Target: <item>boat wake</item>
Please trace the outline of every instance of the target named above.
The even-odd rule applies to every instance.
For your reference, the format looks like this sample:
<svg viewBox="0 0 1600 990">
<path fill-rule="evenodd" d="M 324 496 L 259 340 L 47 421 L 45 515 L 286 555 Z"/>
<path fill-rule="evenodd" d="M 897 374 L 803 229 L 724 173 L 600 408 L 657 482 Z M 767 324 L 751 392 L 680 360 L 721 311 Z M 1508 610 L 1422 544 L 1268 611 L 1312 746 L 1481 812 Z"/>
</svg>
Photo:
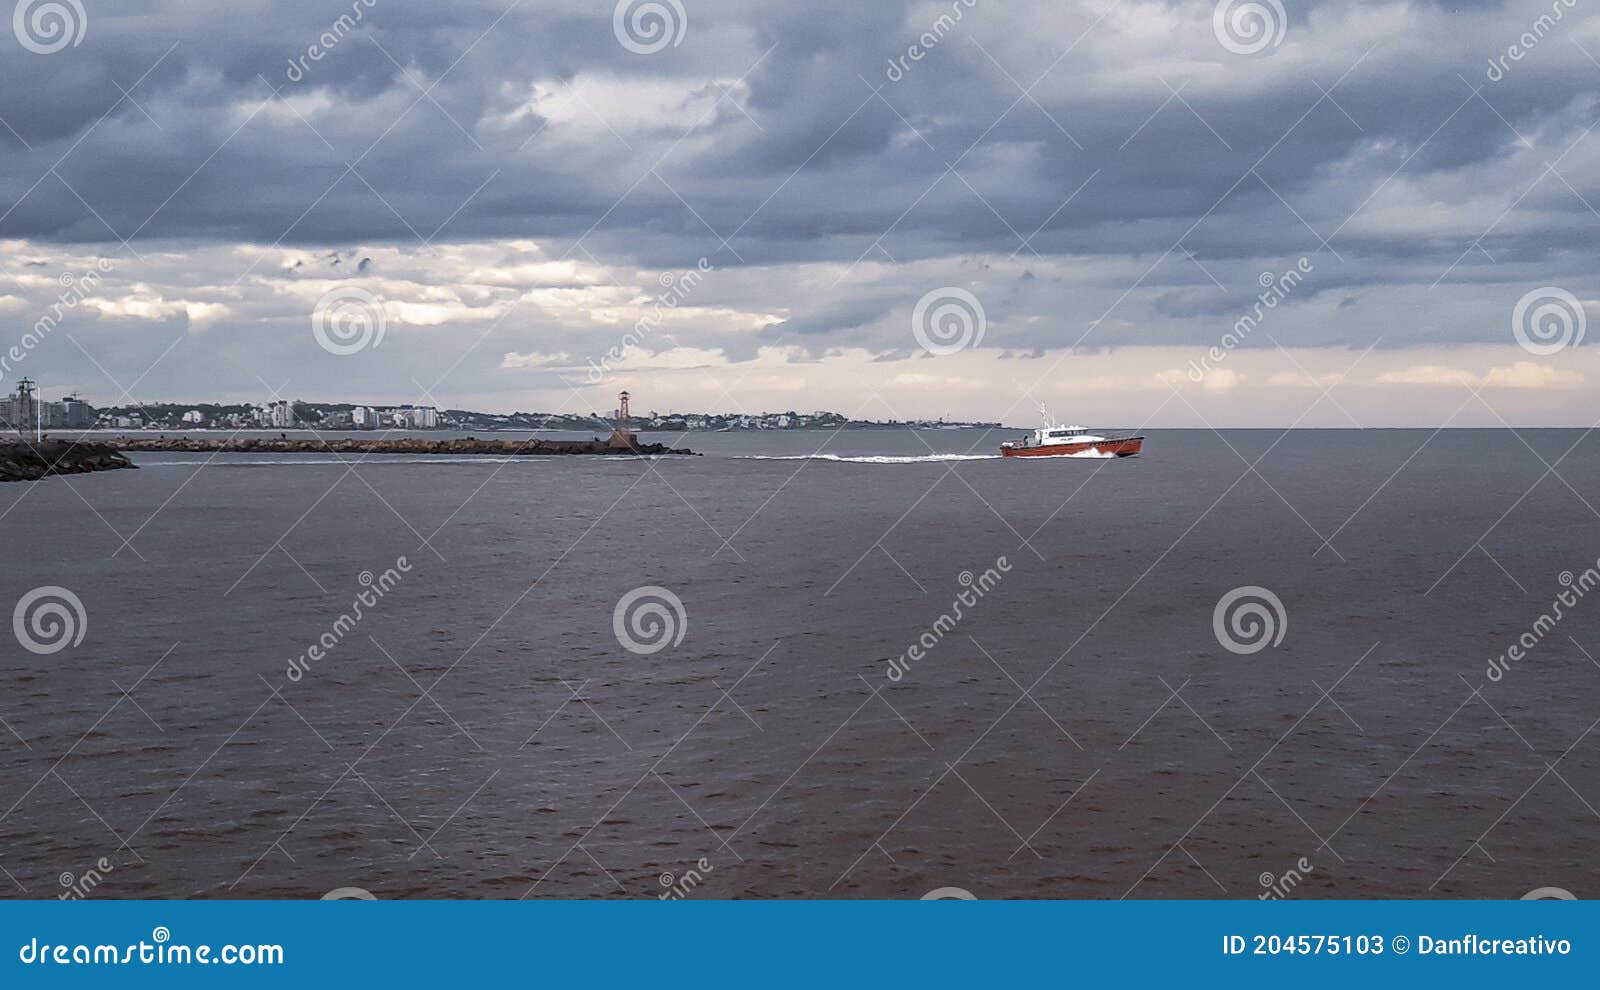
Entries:
<svg viewBox="0 0 1600 990">
<path fill-rule="evenodd" d="M 1032 458 L 1034 460 L 1048 460 L 1056 458 L 1107 459 L 1112 459 L 1119 456 L 1115 453 L 1092 448 L 1071 453 Z"/>
<path fill-rule="evenodd" d="M 932 463 L 959 461 L 999 459 L 999 455 L 979 454 L 934 454 L 910 456 L 878 455 L 844 455 L 817 453 L 798 455 L 736 455 L 734 459 L 793 461 L 815 460 L 848 463 L 893 464 Z"/>
</svg>

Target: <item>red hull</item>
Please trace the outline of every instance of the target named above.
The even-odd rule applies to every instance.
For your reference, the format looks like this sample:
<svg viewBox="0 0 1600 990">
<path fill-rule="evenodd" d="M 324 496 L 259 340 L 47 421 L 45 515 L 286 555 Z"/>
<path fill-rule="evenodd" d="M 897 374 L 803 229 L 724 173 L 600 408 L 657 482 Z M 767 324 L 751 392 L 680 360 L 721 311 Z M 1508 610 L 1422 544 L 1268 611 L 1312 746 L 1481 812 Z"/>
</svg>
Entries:
<svg viewBox="0 0 1600 990">
<path fill-rule="evenodd" d="M 1143 437 L 1127 437 L 1091 443 L 1063 444 L 1052 444 L 1028 447 L 1002 447 L 1001 454 L 1007 457 L 1043 457 L 1080 455 L 1091 450 L 1101 455 L 1125 457 L 1138 455 L 1141 450 Z"/>
</svg>

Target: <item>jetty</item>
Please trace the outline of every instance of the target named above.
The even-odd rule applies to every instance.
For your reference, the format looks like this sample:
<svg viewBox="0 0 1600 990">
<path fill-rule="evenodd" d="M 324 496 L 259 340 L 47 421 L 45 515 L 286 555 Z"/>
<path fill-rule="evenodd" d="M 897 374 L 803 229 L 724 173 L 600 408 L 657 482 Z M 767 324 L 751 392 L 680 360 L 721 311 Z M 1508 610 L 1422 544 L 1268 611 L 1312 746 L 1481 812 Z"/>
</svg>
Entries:
<svg viewBox="0 0 1600 990">
<path fill-rule="evenodd" d="M 117 437 L 114 446 L 123 451 L 145 452 L 319 454 L 372 454 L 530 456 L 576 455 L 625 456 L 696 455 L 693 451 L 657 443 L 644 443 L 631 431 L 628 392 L 620 392 L 615 429 L 609 438 L 581 441 L 532 438 L 517 440 L 486 440 L 470 437 L 457 439 L 333 437 L 289 437 L 286 432 L 275 438 L 246 437 L 194 438 L 185 436 Z"/>
<path fill-rule="evenodd" d="M 49 476 L 133 468 L 137 467 L 113 445 L 101 442 L 56 440 L 16 441 L 0 440 L 0 482 L 38 480 Z"/>
<path fill-rule="evenodd" d="M 544 439 L 499 440 L 470 437 L 459 439 L 432 439 L 409 437 L 388 439 L 366 438 L 289 437 L 285 434 L 278 437 L 251 437 L 201 438 L 185 436 L 120 436 L 111 442 L 116 449 L 127 452 L 330 454 L 490 455 L 495 456 L 597 455 L 616 456 L 694 455 L 693 451 L 657 443 L 642 443 L 635 438 L 620 444 L 616 439 L 583 441 Z"/>
</svg>

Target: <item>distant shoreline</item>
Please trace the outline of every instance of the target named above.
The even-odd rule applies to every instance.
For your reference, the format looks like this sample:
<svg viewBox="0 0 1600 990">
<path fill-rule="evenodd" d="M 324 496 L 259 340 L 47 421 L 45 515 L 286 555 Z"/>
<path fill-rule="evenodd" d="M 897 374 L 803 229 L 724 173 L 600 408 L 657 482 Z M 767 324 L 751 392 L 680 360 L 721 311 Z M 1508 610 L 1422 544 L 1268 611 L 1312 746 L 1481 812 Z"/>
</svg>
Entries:
<svg viewBox="0 0 1600 990">
<path fill-rule="evenodd" d="M 617 420 L 612 412 L 583 414 L 526 412 L 496 413 L 430 406 L 402 406 L 277 400 L 264 406 L 242 403 L 147 403 L 99 408 L 86 404 L 94 425 L 75 427 L 81 429 L 133 431 L 267 430 L 361 431 L 379 433 L 390 429 L 488 431 L 611 431 Z M 815 429 L 969 429 L 1001 428 L 998 422 L 924 419 L 878 421 L 853 419 L 833 411 L 788 411 L 753 413 L 636 412 L 631 417 L 631 428 L 643 432 L 764 432 Z"/>
</svg>

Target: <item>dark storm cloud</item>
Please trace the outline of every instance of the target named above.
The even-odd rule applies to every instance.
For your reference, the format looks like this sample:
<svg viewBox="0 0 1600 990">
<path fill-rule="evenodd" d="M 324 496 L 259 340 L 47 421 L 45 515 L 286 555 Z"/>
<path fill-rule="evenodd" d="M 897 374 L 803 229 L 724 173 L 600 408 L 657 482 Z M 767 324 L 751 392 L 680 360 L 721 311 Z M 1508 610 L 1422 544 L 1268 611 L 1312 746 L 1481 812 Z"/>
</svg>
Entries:
<svg viewBox="0 0 1600 990">
<path fill-rule="evenodd" d="M 0 74 L 0 239 L 113 245 L 280 244 L 322 249 L 526 238 L 605 263 L 682 268 L 705 255 L 722 270 L 822 262 L 836 266 L 778 320 L 734 342 L 709 331 L 694 340 L 745 355 L 758 343 L 896 348 L 883 332 L 918 295 L 897 284 L 856 285 L 863 267 L 944 258 L 1010 258 L 1002 273 L 979 263 L 959 268 L 983 293 L 997 343 L 1023 350 L 1074 342 L 1095 325 L 1095 344 L 1205 339 L 1249 298 L 1256 273 L 1314 255 L 1319 275 L 1293 302 L 1308 306 L 1333 289 L 1589 278 L 1600 224 L 1600 158 L 1588 151 L 1600 77 L 1584 50 L 1600 53 L 1594 19 L 1577 7 L 1493 81 L 1485 69 L 1550 9 L 1550 3 L 1294 3 L 1281 46 L 1255 55 L 1232 53 L 1211 32 L 1212 3 L 1091 2 L 1086 4 L 685 2 L 683 43 L 651 55 L 628 51 L 613 33 L 613 3 L 303 1 L 206 4 L 156 2 L 93 6 L 84 43 L 44 56 L 5 42 Z M 1424 338 L 1483 339 L 1484 328 L 1428 327 Z M 383 269 L 355 254 L 339 270 L 370 279 Z M 1153 329 L 1120 310 L 1133 305 L 1172 322 Z"/>
<path fill-rule="evenodd" d="M 206 236 L 302 242 L 405 238 L 435 230 L 497 168 L 501 174 L 451 222 L 446 237 L 582 234 L 684 129 L 664 121 L 659 135 L 599 126 L 583 150 L 529 136 L 547 121 L 531 115 L 506 133 L 488 133 L 485 119 L 510 107 L 529 83 L 599 73 L 678 84 L 738 78 L 767 50 L 748 80 L 743 113 L 725 103 L 697 139 L 677 148 L 600 226 L 601 237 L 643 230 L 697 236 L 742 229 L 733 249 L 782 257 L 785 241 L 812 244 L 815 255 L 845 253 L 836 240 L 879 235 L 965 152 L 966 156 L 897 226 L 898 243 L 935 250 L 956 241 L 1010 251 L 1042 224 L 1047 247 L 1066 251 L 1106 237 L 1102 225 L 1147 220 L 1189 224 L 1217 202 L 1265 218 L 1276 202 L 1253 177 L 1228 194 L 1248 164 L 1283 197 L 1313 193 L 1319 176 L 1366 147 L 1376 167 L 1409 159 L 1410 175 L 1463 168 L 1500 154 L 1510 133 L 1487 106 L 1475 104 L 1438 129 L 1469 92 L 1457 74 L 1482 82 L 1478 57 L 1417 58 L 1386 50 L 1382 39 L 1328 101 L 1317 98 L 1365 48 L 1358 34 L 1331 48 L 1326 72 L 1261 85 L 1262 66 L 1296 57 L 1287 49 L 1260 59 L 1233 56 L 1205 37 L 1197 47 L 1209 60 L 1151 72 L 1185 92 L 1173 101 L 1162 84 L 1107 85 L 1114 59 L 1091 31 L 1071 58 L 1051 65 L 1064 39 L 1029 39 L 1026 12 L 977 4 L 900 84 L 888 84 L 883 70 L 946 5 L 690 4 L 684 45 L 649 57 L 626 52 L 613 38 L 609 7 L 356 2 L 226 4 L 207 14 L 179 4 L 125 5 L 116 12 L 94 11 L 85 44 L 47 57 L 10 50 L 0 68 L 0 114 L 17 133 L 5 158 L 4 193 L 14 203 L 63 152 L 62 178 L 39 184 L 0 224 L 0 235 L 82 240 L 106 235 L 78 194 L 121 236 Z M 1491 94 L 1499 114 L 1531 129 L 1592 88 L 1592 73 L 1568 71 L 1582 55 L 1555 41 Z M 272 86 L 288 98 L 321 92 L 334 109 L 304 113 L 315 127 L 272 105 L 246 121 Z M 305 49 L 351 9 L 363 19 L 319 61 L 304 61 Z M 1285 45 L 1304 44 L 1324 7 L 1298 11 Z M 1098 168 L 1089 196 L 1056 213 L 1060 201 Z M 1034 106 L 1006 75 L 1030 83 L 1048 67 Z M 334 188 L 304 224 L 288 228 L 319 191 Z M 295 58 L 307 66 L 299 83 L 285 77 Z M 1227 251 L 1227 233 L 1195 231 Z M 1500 41 L 1486 37 L 1477 54 L 1490 55 Z M 589 107 L 600 119 L 624 107 Z M 1315 200 L 1296 209 L 1322 216 Z M 364 151 L 355 177 L 344 171 Z"/>
</svg>

